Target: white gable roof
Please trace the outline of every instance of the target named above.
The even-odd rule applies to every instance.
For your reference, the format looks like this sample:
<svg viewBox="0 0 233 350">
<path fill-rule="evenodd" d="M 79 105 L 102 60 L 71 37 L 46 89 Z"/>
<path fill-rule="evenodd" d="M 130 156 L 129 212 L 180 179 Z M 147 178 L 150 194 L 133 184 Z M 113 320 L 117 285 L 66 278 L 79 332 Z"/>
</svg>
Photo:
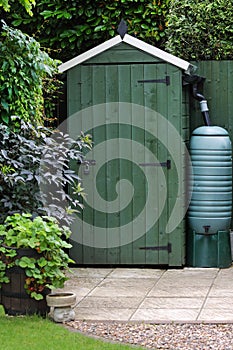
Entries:
<svg viewBox="0 0 233 350">
<path fill-rule="evenodd" d="M 189 74 L 194 67 L 193 65 L 186 61 L 164 51 L 155 47 L 127 34 L 123 38 L 119 35 L 85 52 L 66 62 L 62 64 L 58 67 L 60 73 L 64 72 L 77 65 L 82 63 L 87 60 L 123 42 L 128 44 L 138 49 L 150 54 L 155 57 L 157 57 L 165 61 L 182 69 Z"/>
</svg>

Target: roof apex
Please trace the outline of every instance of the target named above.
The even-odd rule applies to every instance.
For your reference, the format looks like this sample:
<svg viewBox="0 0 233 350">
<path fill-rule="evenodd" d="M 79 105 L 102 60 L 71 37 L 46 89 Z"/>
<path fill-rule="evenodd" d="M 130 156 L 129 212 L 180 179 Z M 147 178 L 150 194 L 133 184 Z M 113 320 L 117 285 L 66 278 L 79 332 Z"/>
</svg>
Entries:
<svg viewBox="0 0 233 350">
<path fill-rule="evenodd" d="M 103 43 L 87 51 L 64 63 L 59 66 L 59 72 L 62 73 L 72 68 L 77 65 L 78 65 L 95 56 L 113 47 L 122 42 L 124 42 L 138 49 L 150 54 L 163 60 L 185 71 L 185 73 L 190 74 L 194 70 L 194 66 L 188 62 L 164 51 L 144 42 L 126 33 L 122 39 L 120 35 L 110 39 Z"/>
</svg>

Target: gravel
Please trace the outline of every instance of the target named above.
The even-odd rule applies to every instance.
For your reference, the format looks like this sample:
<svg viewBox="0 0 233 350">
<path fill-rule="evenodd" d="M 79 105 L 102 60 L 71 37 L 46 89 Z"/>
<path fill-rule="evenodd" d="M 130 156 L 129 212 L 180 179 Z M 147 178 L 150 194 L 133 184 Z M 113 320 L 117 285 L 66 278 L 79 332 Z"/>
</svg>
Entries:
<svg viewBox="0 0 233 350">
<path fill-rule="evenodd" d="M 76 321 L 66 323 L 67 326 L 72 328 L 72 329 L 91 336 L 100 337 L 107 340 L 126 344 L 137 345 L 149 349 L 190 350 L 207 350 L 211 349 L 216 350 L 233 350 L 233 324 L 176 324 L 172 323 L 164 324 L 127 323 L 109 322 Z"/>
</svg>

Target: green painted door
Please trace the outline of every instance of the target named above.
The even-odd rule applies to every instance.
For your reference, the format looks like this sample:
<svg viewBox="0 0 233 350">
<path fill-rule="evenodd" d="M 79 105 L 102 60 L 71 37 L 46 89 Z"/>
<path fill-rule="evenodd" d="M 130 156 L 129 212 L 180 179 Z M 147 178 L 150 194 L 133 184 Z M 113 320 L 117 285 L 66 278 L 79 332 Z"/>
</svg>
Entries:
<svg viewBox="0 0 233 350">
<path fill-rule="evenodd" d="M 184 261 L 184 224 L 181 217 L 183 213 L 183 151 L 181 138 L 182 128 L 182 120 L 181 71 L 173 66 L 159 62 L 155 64 L 140 63 L 126 64 L 85 64 L 77 66 L 69 72 L 69 116 L 68 123 L 71 136 L 76 137 L 81 130 L 93 136 L 93 149 L 86 153 L 86 161 L 77 167 L 77 171 L 82 180 L 86 195 L 83 212 L 77 216 L 72 227 L 72 242 L 71 257 L 80 264 L 125 264 L 182 265 Z"/>
</svg>

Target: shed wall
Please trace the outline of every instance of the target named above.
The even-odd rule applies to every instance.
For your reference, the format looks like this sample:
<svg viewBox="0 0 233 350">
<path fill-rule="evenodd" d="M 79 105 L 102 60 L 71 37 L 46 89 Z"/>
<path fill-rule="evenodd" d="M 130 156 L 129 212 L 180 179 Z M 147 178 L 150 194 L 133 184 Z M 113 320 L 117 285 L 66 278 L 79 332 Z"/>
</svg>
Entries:
<svg viewBox="0 0 233 350">
<path fill-rule="evenodd" d="M 182 73 L 180 69 L 122 43 L 115 47 L 73 68 L 68 71 L 68 115 L 70 116 L 84 109 L 98 105 L 119 102 L 147 107 L 158 112 L 170 123 L 174 126 L 184 141 L 189 141 L 189 91 L 182 87 Z M 113 248 L 102 249 L 80 244 L 73 241 L 74 247 L 72 251 L 72 258 L 82 264 L 136 264 L 182 266 L 185 262 L 185 220 L 182 220 L 175 230 L 169 234 L 165 234 L 165 228 L 177 198 L 180 197 L 180 208 L 182 212 L 186 204 L 182 199 L 186 188 L 185 183 L 185 162 L 180 170 L 182 174 L 181 193 L 178 193 L 178 185 L 177 170 L 173 161 L 170 170 L 164 170 L 168 188 L 166 203 L 162 214 L 152 231 L 147 232 L 139 239 L 128 244 Z M 158 139 L 161 133 L 166 140 L 167 148 L 145 134 L 143 138 L 145 147 L 155 149 L 160 163 L 172 158 L 167 149 L 171 149 L 184 159 L 183 149 L 177 149 L 173 134 L 169 134 L 169 128 L 158 124 L 150 126 L 157 131 Z M 130 109 L 129 114 L 132 119 L 132 125 L 131 129 L 127 127 L 111 129 L 107 119 L 104 127 L 92 129 L 94 140 L 98 145 L 98 139 L 107 138 L 141 138 L 139 130 L 133 126 L 134 122 L 134 112 Z M 105 197 L 111 192 L 109 187 L 115 175 L 120 177 L 124 170 L 123 165 L 115 165 L 115 169 L 109 166 L 106 171 L 108 181 L 102 180 L 98 185 Z M 83 216 L 87 215 L 86 219 L 93 222 L 97 225 L 107 225 L 112 226 L 124 223 L 125 217 L 117 215 L 103 218 L 99 222 L 98 215 L 93 212 L 85 213 L 85 209 Z M 68 126 L 72 137 L 76 137 L 82 127 L 78 119 Z M 115 154 L 116 150 L 107 147 L 102 153 L 103 158 Z M 141 116 L 141 122 L 146 129 L 151 121 L 147 119 L 146 111 Z M 141 249 L 141 247 L 165 247 L 169 243 L 172 247 L 171 251 L 160 249 Z M 160 186 L 159 178 L 162 174 L 153 168 L 155 175 L 155 186 Z M 169 86 L 164 82 L 147 82 L 151 79 L 156 80 L 164 79 L 168 75 L 170 80 Z M 142 201 L 145 195 L 139 184 L 138 198 Z M 95 125 L 95 108 L 93 108 L 90 117 Z M 132 169 L 131 178 L 140 184 L 140 180 L 136 178 L 135 173 Z M 133 204 L 133 213 L 137 211 L 137 204 Z M 116 117 L 112 122 L 116 124 L 119 122 Z M 148 81 L 140 84 L 140 79 Z M 85 236 L 85 232 L 77 233 Z M 109 113 L 106 109 L 106 119 Z M 134 235 L 129 230 L 128 235 Z M 147 219 L 145 215 L 145 228 Z M 121 152 L 121 144 L 118 151 Z"/>
</svg>

